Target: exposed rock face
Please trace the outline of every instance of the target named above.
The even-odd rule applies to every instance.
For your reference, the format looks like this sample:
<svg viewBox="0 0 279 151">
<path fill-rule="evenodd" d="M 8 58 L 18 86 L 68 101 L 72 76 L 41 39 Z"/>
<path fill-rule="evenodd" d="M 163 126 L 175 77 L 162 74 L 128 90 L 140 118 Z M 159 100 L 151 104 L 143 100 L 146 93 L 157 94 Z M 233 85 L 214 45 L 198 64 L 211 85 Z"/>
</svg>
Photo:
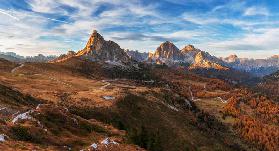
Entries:
<svg viewBox="0 0 279 151">
<path fill-rule="evenodd" d="M 198 52 L 196 51 L 201 51 L 197 49 L 192 45 L 188 45 L 184 47 L 181 51 L 182 54 L 183 52 L 183 54 L 195 51 Z"/>
<path fill-rule="evenodd" d="M 60 57 L 50 62 L 53 62 L 51 63 L 57 62 L 61 62 L 65 61 L 70 58 L 75 57 L 85 58 L 90 60 L 93 61 L 114 62 L 123 63 L 127 63 L 131 61 L 130 57 L 127 54 L 124 50 L 124 49 L 119 48 L 121 47 L 116 43 L 112 41 L 107 41 L 95 30 L 94 30 L 89 39 L 84 49 L 81 50 L 76 53 L 72 51 L 68 52 L 68 54 L 61 55 Z"/>
<path fill-rule="evenodd" d="M 219 70 L 226 70 L 230 69 L 226 67 L 221 65 L 220 63 L 219 65 L 217 60 L 213 60 L 215 59 L 207 53 L 201 51 L 195 56 L 195 60 L 194 62 L 191 66 L 190 68 L 192 69 L 197 68 L 208 68 L 206 69 L 213 68 Z"/>
<path fill-rule="evenodd" d="M 152 56 L 155 55 L 151 52 L 148 52 L 148 58 L 154 57 Z"/>
<path fill-rule="evenodd" d="M 154 54 L 150 54 L 148 59 L 150 62 L 154 62 L 157 64 L 161 64 L 174 65 L 182 63 L 185 63 L 190 64 L 190 68 L 192 69 L 199 68 L 212 68 L 220 70 L 227 70 L 228 68 L 222 65 L 226 64 L 221 60 L 215 57 L 214 57 L 207 53 L 195 48 L 193 45 L 189 45 L 185 46 L 182 50 L 180 50 L 172 43 L 167 41 L 167 42 L 161 44 L 156 50 Z"/>
<path fill-rule="evenodd" d="M 239 70 L 242 70 L 253 74 L 256 76 L 260 76 L 260 77 L 271 74 L 272 73 L 278 70 L 279 70 L 279 59 L 278 55 L 275 55 L 269 58 L 265 59 L 255 59 L 239 58 L 235 55 L 231 55 L 225 58 L 221 58 L 224 62 L 228 63 L 228 65 L 232 68 Z"/>
<path fill-rule="evenodd" d="M 233 54 L 234 55 L 231 55 L 223 59 L 224 61 L 230 63 L 235 62 L 239 62 L 239 59 L 237 55 Z"/>
<path fill-rule="evenodd" d="M 279 55 L 274 55 L 270 58 L 276 59 L 279 59 Z"/>
<path fill-rule="evenodd" d="M 131 59 L 135 60 L 140 62 L 145 61 L 148 59 L 149 53 L 143 52 L 142 53 L 136 50 L 137 51 L 130 50 L 126 50 L 126 52 Z"/>
<path fill-rule="evenodd" d="M 178 62 L 182 62 L 184 58 L 184 57 L 178 48 L 172 43 L 168 41 L 162 43 L 156 50 L 154 54 L 150 53 L 149 53 L 148 57 L 148 61 L 151 62 L 158 64 L 161 64 L 174 65 Z"/>
<path fill-rule="evenodd" d="M 92 60 L 97 61 L 108 61 L 106 60 L 115 61 L 127 62 L 131 59 L 129 57 L 124 50 L 125 49 L 121 49 L 119 45 L 116 43 L 112 41 L 105 41 L 103 37 L 95 30 L 94 30 L 87 43 L 85 48 L 77 53 L 76 56 L 88 57 L 89 58 Z"/>
<path fill-rule="evenodd" d="M 163 43 L 156 49 L 156 50 L 153 56 L 153 57 L 157 59 L 159 58 L 173 60 L 182 60 L 183 58 L 183 57 L 180 52 L 178 48 L 172 43 L 168 41 L 167 41 Z"/>
<path fill-rule="evenodd" d="M 181 51 L 181 52 L 184 56 L 185 63 L 186 62 L 192 64 L 195 62 L 195 56 L 200 52 L 202 51 L 200 49 L 196 49 L 193 45 L 188 45 L 184 47 Z"/>
</svg>

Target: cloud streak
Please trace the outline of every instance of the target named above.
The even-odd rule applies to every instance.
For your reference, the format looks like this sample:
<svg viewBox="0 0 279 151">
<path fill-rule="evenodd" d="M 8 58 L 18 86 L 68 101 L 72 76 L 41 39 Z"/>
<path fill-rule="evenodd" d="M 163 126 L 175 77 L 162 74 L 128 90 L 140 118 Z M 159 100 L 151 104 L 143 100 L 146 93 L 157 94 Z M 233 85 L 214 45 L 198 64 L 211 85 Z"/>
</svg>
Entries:
<svg viewBox="0 0 279 151">
<path fill-rule="evenodd" d="M 19 17 L 18 19 L 17 17 L 12 15 L 4 10 L 0 9 L 0 13 L 9 17 L 17 21 L 19 21 Z"/>
<path fill-rule="evenodd" d="M 267 8 L 263 7 L 250 7 L 246 9 L 244 13 L 244 16 L 254 16 L 258 15 L 269 16 L 269 12 Z"/>
<path fill-rule="evenodd" d="M 250 52 L 261 52 L 278 50 L 276 46 L 279 41 L 278 35 L 271 32 L 277 32 L 279 16 L 272 12 L 270 5 L 275 6 L 276 4 L 263 5 L 250 3 L 248 1 L 236 0 L 225 2 L 214 0 L 207 1 L 203 0 L 196 1 L 192 0 L 172 1 L 168 0 L 160 1 L 148 1 L 132 0 L 128 3 L 123 0 L 96 0 L 92 1 L 82 0 L 24 0 L 28 6 L 27 8 L 18 8 L 21 2 L 20 0 L 18 6 L 7 5 L 10 7 L 0 7 L 0 30 L 1 34 L 0 41 L 0 50 L 6 50 L 11 47 L 18 53 L 22 55 L 35 55 L 39 53 L 59 54 L 64 53 L 69 50 L 77 50 L 82 49 L 93 29 L 97 29 L 107 39 L 116 40 L 123 48 L 136 49 L 143 51 L 155 50 L 158 45 L 164 41 L 172 41 L 182 47 L 186 44 L 193 43 L 204 49 L 213 52 L 223 52 L 217 55 L 227 56 L 229 51 L 235 51 L 235 53 L 243 51 Z"/>
</svg>

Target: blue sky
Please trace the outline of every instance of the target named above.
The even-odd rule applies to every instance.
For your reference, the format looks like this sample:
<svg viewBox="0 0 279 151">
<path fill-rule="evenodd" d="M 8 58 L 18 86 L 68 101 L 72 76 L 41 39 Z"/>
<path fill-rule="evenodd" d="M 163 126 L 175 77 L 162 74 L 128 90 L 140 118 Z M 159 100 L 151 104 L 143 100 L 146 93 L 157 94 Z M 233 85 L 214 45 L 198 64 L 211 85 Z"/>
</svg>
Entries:
<svg viewBox="0 0 279 151">
<path fill-rule="evenodd" d="M 12 51 L 25 56 L 34 55 L 41 53 L 47 55 L 57 55 L 72 50 L 76 51 L 82 49 L 86 43 L 89 36 L 93 29 L 97 30 L 103 35 L 105 39 L 115 41 L 123 48 L 144 51 L 153 51 L 163 42 L 167 40 L 174 42 L 179 48 L 183 48 L 186 44 L 192 44 L 201 49 L 219 57 L 232 54 L 236 54 L 241 57 L 254 58 L 265 58 L 279 53 L 279 0 L 166 0 L 0 0 L 0 51 Z"/>
</svg>

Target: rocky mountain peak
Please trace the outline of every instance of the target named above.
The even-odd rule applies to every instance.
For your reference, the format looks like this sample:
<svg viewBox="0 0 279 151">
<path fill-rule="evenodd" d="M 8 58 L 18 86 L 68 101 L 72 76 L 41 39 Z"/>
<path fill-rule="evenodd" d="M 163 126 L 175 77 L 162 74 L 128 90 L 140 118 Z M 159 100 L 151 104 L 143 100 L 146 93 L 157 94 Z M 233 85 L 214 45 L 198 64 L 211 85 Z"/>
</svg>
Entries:
<svg viewBox="0 0 279 151">
<path fill-rule="evenodd" d="M 94 30 L 89 39 L 85 47 L 81 53 L 82 54 L 78 53 L 80 55 L 86 54 L 93 50 L 95 50 L 99 48 L 101 47 L 99 46 L 102 46 L 105 41 L 103 37 L 95 30 Z"/>
<path fill-rule="evenodd" d="M 223 59 L 223 61 L 230 63 L 236 62 L 240 60 L 239 59 L 237 55 L 233 54 Z"/>
<path fill-rule="evenodd" d="M 98 60 L 107 61 L 105 60 L 118 61 L 127 62 L 130 60 L 128 55 L 127 54 L 124 49 L 121 49 L 119 45 L 116 43 L 112 41 L 107 41 L 95 30 L 94 30 L 89 39 L 84 49 L 78 52 L 76 56 L 84 56 L 88 57 L 93 60 Z"/>
<path fill-rule="evenodd" d="M 197 50 L 193 45 L 188 45 L 184 47 L 181 51 L 182 53 L 186 53 Z"/>
<path fill-rule="evenodd" d="M 197 53 L 197 55 L 195 57 L 195 62 L 197 63 L 201 63 L 204 59 L 203 53 L 201 52 Z"/>
<path fill-rule="evenodd" d="M 227 70 L 230 69 L 226 67 L 221 65 L 218 61 L 219 61 L 219 60 L 211 56 L 208 53 L 201 51 L 197 53 L 195 57 L 194 62 L 191 66 L 190 68 L 194 69 L 195 68 L 201 68 L 212 69 L 223 70 Z"/>
<path fill-rule="evenodd" d="M 167 51 L 174 51 L 172 50 L 177 51 L 178 49 L 172 42 L 168 41 L 165 42 L 161 44 L 160 45 L 158 48 L 163 50 L 164 52 L 164 50 Z"/>
<path fill-rule="evenodd" d="M 235 54 L 231 55 L 228 57 L 233 58 L 237 58 L 239 57 Z"/>
<path fill-rule="evenodd" d="M 279 59 L 279 55 L 274 55 L 270 58 L 276 59 Z"/>
<path fill-rule="evenodd" d="M 154 54 L 152 52 L 148 52 L 148 58 L 152 57 Z"/>
<path fill-rule="evenodd" d="M 125 50 L 128 55 L 130 58 L 139 62 L 146 61 L 148 58 L 149 53 L 145 52 L 140 52 L 137 50 Z"/>
<path fill-rule="evenodd" d="M 167 41 L 163 43 L 156 49 L 156 50 L 153 56 L 153 57 L 158 58 L 162 58 L 171 59 L 175 60 L 180 58 L 181 55 L 179 50 L 172 42 L 168 41 Z"/>
</svg>

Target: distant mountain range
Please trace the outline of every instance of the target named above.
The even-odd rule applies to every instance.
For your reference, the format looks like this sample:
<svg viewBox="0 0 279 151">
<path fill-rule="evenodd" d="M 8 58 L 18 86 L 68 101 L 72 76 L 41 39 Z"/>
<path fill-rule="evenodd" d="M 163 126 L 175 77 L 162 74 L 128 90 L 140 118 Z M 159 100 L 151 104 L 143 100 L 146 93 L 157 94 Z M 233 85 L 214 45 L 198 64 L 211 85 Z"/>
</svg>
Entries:
<svg viewBox="0 0 279 151">
<path fill-rule="evenodd" d="M 26 56 L 28 57 L 21 56 L 13 52 L 0 52 L 0 58 L 1 58 L 14 62 L 48 62 L 56 58 L 58 56 L 45 56 L 41 54 L 40 54 L 36 56 Z"/>
<path fill-rule="evenodd" d="M 275 55 L 269 58 L 265 59 L 253 59 L 243 58 L 239 58 L 235 55 L 231 55 L 225 58 L 221 58 L 224 62 L 228 63 L 229 66 L 235 69 L 245 71 L 261 77 L 267 75 L 268 75 L 279 70 L 279 55 Z"/>
<path fill-rule="evenodd" d="M 149 52 L 149 53 L 130 50 L 125 50 L 121 48 L 118 44 L 112 41 L 106 41 L 95 29 L 89 38 L 85 48 L 77 52 L 71 51 L 58 57 L 54 56 L 48 56 L 40 55 L 32 57 L 23 57 L 11 52 L 5 53 L 0 53 L 0 58 L 16 62 L 62 62 L 70 58 L 76 57 L 79 58 L 84 58 L 93 61 L 100 61 L 112 64 L 126 64 L 133 61 L 149 63 L 150 64 L 163 64 L 169 66 L 182 66 L 186 67 L 191 70 L 194 69 L 204 69 L 225 70 L 232 69 L 247 72 L 252 74 L 255 76 L 261 77 L 270 74 L 279 70 L 279 54 L 266 59 L 255 59 L 239 58 L 235 55 L 231 55 L 225 58 L 219 58 L 209 54 L 209 53 L 196 48 L 192 45 L 187 45 L 183 48 L 181 50 L 175 46 L 172 42 L 168 41 L 164 42 L 156 49 L 154 53 Z"/>
<path fill-rule="evenodd" d="M 239 58 L 235 55 L 231 55 L 227 57 L 223 58 L 218 58 L 209 54 L 209 53 L 196 48 L 192 45 L 188 45 L 180 50 L 172 43 L 168 41 L 161 44 L 155 51 L 155 53 L 141 53 L 137 51 L 128 51 L 128 55 L 132 58 L 136 60 L 145 61 L 152 63 L 159 64 L 165 64 L 169 66 L 185 64 L 189 64 L 189 69 L 209 69 L 226 70 L 230 68 L 233 69 L 245 72 L 250 73 L 255 76 L 260 77 L 273 73 L 279 70 L 279 55 L 275 55 L 269 58 L 265 59 L 257 59 Z"/>
</svg>

